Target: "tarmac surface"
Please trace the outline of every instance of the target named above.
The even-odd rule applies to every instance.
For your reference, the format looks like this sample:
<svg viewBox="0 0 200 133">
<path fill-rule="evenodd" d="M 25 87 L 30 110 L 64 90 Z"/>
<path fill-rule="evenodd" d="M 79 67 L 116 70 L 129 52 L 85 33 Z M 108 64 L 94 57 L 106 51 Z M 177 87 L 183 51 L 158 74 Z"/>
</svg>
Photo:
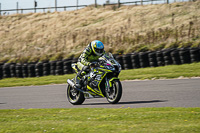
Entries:
<svg viewBox="0 0 200 133">
<path fill-rule="evenodd" d="M 131 81 L 122 81 L 123 91 L 122 97 L 118 104 L 109 104 L 106 99 L 107 98 L 102 98 L 86 99 L 82 105 L 71 105 L 68 101 L 66 97 L 66 90 L 67 84 L 57 85 L 32 86 L 20 87 L 10 87 L 0 88 L 0 109 L 17 109 L 26 108 L 24 109 L 33 108 L 122 108 L 126 108 L 131 107 L 129 108 L 150 107 L 200 107 L 200 79 L 198 78 L 196 79 L 180 79 L 158 80 L 153 80 Z"/>
</svg>

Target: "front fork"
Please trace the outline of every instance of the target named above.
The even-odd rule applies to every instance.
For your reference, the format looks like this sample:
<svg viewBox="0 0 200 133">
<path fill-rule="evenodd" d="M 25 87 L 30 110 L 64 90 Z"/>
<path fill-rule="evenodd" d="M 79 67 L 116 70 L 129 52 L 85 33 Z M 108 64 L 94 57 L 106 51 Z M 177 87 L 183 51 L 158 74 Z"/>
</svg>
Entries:
<svg viewBox="0 0 200 133">
<path fill-rule="evenodd" d="M 105 77 L 106 83 L 106 91 L 109 92 L 110 92 L 110 88 L 113 86 L 112 81 L 116 79 L 116 80 L 120 80 L 118 79 L 120 78 L 114 77 L 111 79 L 107 79 L 109 78 Z"/>
<path fill-rule="evenodd" d="M 106 92 L 108 92 L 109 94 L 110 90 L 110 86 L 109 81 L 107 77 L 105 77 L 106 83 Z"/>
</svg>

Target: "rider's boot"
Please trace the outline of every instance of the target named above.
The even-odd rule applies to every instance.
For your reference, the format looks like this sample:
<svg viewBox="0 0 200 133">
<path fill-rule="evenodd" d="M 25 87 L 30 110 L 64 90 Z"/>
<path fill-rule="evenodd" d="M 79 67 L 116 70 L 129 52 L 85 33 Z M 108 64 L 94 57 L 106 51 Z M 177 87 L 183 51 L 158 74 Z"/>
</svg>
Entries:
<svg viewBox="0 0 200 133">
<path fill-rule="evenodd" d="M 77 75 L 75 78 L 75 88 L 81 89 L 82 85 L 81 87 L 80 79 Z"/>
<path fill-rule="evenodd" d="M 82 79 L 85 74 L 85 72 L 84 71 L 80 71 L 80 73 L 79 71 L 75 78 L 75 87 L 79 89 L 81 89 L 83 85 L 83 79 Z"/>
</svg>

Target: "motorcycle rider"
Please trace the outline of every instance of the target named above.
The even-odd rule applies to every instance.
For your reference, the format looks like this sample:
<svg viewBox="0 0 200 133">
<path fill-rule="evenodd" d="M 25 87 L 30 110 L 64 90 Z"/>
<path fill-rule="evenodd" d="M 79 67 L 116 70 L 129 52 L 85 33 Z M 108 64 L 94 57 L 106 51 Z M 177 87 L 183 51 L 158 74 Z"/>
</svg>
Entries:
<svg viewBox="0 0 200 133">
<path fill-rule="evenodd" d="M 90 62 L 98 61 L 99 58 L 103 55 L 104 55 L 105 51 L 104 50 L 104 45 L 101 41 L 97 40 L 95 40 L 91 42 L 90 41 L 89 45 L 85 48 L 83 52 L 78 59 L 77 66 L 80 71 L 77 74 L 75 78 L 76 83 L 75 87 L 80 89 L 82 86 L 82 77 L 87 73 L 91 70 L 89 69 L 93 67 L 96 65 Z"/>
</svg>

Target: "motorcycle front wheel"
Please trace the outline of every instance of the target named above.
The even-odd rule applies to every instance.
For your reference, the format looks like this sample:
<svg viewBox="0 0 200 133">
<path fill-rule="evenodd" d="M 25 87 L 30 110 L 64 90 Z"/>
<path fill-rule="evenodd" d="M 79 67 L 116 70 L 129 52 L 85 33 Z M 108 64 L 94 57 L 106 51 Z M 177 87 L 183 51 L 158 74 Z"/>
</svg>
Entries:
<svg viewBox="0 0 200 133">
<path fill-rule="evenodd" d="M 112 82 L 112 86 L 109 91 L 106 92 L 106 97 L 108 102 L 113 104 L 118 103 L 121 98 L 122 94 L 122 86 L 120 81 L 118 80 L 113 80 Z"/>
<path fill-rule="evenodd" d="M 78 105 L 82 104 L 85 100 L 84 94 L 81 92 L 73 88 L 69 85 L 68 84 L 67 91 L 67 97 L 69 102 L 74 105 Z"/>
</svg>

